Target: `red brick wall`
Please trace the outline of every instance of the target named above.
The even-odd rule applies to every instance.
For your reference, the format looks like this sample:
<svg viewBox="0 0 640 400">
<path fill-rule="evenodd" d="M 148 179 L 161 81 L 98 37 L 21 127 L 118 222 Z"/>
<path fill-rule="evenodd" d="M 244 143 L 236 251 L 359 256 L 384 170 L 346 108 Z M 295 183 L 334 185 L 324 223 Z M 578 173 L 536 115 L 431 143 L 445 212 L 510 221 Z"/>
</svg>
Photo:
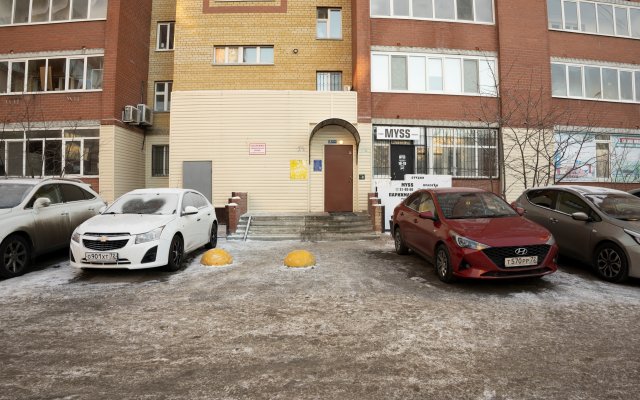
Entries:
<svg viewBox="0 0 640 400">
<path fill-rule="evenodd" d="M 432 48 L 440 48 L 470 50 L 495 51 L 498 49 L 496 27 L 491 25 L 411 20 L 371 18 L 371 46 L 402 46 Z"/>
<path fill-rule="evenodd" d="M 146 93 L 146 83 L 148 75 L 148 53 L 150 36 L 151 6 L 151 0 L 128 1 L 124 0 L 109 0 L 108 17 L 105 32 L 105 64 L 103 115 L 103 124 L 113 124 L 120 120 L 122 111 L 125 105 L 136 105 L 143 102 L 148 103 Z"/>
<path fill-rule="evenodd" d="M 371 93 L 372 113 L 374 118 L 426 119 L 439 120 L 450 120 L 457 121 L 461 120 L 476 121 L 484 113 L 492 116 L 496 116 L 498 103 L 497 99 L 488 97 L 440 95 L 422 94 L 387 93 Z"/>
<path fill-rule="evenodd" d="M 353 89 L 358 92 L 358 122 L 366 123 L 371 122 L 371 116 L 370 65 L 371 25 L 371 21 L 369 16 L 370 10 L 370 5 L 369 0 L 352 0 L 352 40 L 353 52 L 352 56 L 353 68 Z"/>
<path fill-rule="evenodd" d="M 0 27 L 0 54 L 9 54 L 12 49 L 15 53 L 69 50 L 80 50 L 83 46 L 89 49 L 104 48 L 105 21 L 88 21 L 86 22 L 76 22 L 49 24 Z"/>
</svg>

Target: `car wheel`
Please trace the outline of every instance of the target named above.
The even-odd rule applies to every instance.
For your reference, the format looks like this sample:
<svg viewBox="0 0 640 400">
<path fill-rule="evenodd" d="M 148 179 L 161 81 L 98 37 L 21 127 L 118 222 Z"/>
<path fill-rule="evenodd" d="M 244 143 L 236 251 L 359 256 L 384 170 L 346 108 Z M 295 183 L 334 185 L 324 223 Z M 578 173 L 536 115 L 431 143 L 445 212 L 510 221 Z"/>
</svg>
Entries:
<svg viewBox="0 0 640 400">
<path fill-rule="evenodd" d="M 218 227 L 217 223 L 213 222 L 210 235 L 210 239 L 209 241 L 205 246 L 206 249 L 212 249 L 216 247 L 217 246 L 218 234 Z"/>
<path fill-rule="evenodd" d="M 184 247 L 182 237 L 175 235 L 172 240 L 170 245 L 169 252 L 168 263 L 164 269 L 173 272 L 179 270 L 182 265 L 183 260 L 184 256 Z"/>
<path fill-rule="evenodd" d="M 618 246 L 612 243 L 606 243 L 599 246 L 596 250 L 594 258 L 594 262 L 595 272 L 604 280 L 612 282 L 622 282 L 628 277 L 628 264 L 626 256 L 623 250 Z"/>
<path fill-rule="evenodd" d="M 11 278 L 21 275 L 27 271 L 30 265 L 31 260 L 30 255 L 30 246 L 27 240 L 22 237 L 17 235 L 13 235 L 5 239 L 5 240 L 0 247 L 0 277 L 5 278 Z"/>
<path fill-rule="evenodd" d="M 397 226 L 394 231 L 394 241 L 396 253 L 400 255 L 405 255 L 409 253 L 409 249 L 406 245 L 402 237 L 399 226 L 398 228 Z"/>
<path fill-rule="evenodd" d="M 436 250 L 436 258 L 435 263 L 436 271 L 440 280 L 446 283 L 454 282 L 455 278 L 453 274 L 453 269 L 451 265 L 450 260 L 449 254 L 447 248 L 443 245 L 439 245 Z"/>
</svg>

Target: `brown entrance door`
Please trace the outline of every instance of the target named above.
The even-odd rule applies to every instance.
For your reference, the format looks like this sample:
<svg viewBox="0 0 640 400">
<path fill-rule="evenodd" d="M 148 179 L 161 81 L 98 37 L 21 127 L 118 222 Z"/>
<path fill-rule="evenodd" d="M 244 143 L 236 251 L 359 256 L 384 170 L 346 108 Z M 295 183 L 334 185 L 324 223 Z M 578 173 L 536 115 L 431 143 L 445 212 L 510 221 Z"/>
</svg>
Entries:
<svg viewBox="0 0 640 400">
<path fill-rule="evenodd" d="M 325 212 L 353 212 L 353 146 L 349 145 L 327 145 L 325 148 Z"/>
</svg>

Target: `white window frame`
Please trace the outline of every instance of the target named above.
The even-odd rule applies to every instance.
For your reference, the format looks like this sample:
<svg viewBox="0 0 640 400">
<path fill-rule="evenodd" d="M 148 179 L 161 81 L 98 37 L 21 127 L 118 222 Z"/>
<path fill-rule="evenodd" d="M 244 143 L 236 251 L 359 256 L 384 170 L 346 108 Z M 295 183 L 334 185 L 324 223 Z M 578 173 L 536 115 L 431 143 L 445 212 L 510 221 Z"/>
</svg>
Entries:
<svg viewBox="0 0 640 400">
<path fill-rule="evenodd" d="M 495 0 L 491 0 L 492 4 L 492 22 L 477 21 L 476 0 L 473 0 L 474 21 L 458 19 L 457 0 L 454 0 L 453 6 L 455 15 L 453 19 L 435 18 L 435 0 L 431 0 L 433 16 L 432 18 L 416 17 L 413 16 L 413 1 L 409 0 L 409 16 L 395 16 L 393 13 L 393 0 L 385 0 L 390 3 L 389 6 L 390 14 L 389 16 L 373 14 L 373 7 L 370 6 L 370 18 L 389 19 L 425 20 L 432 21 L 451 22 L 484 25 L 495 25 L 496 15 L 495 4 Z"/>
<path fill-rule="evenodd" d="M 169 87 L 174 81 L 155 81 L 154 84 L 154 112 L 170 112 L 171 90 L 170 92 Z M 158 94 L 162 94 L 164 97 L 164 106 L 162 110 L 158 109 L 157 104 L 157 98 Z M 163 92 L 158 92 L 158 85 L 163 85 Z"/>
<path fill-rule="evenodd" d="M 640 101 L 636 100 L 638 92 L 640 88 L 636 87 L 635 73 L 640 73 L 640 65 L 637 69 L 629 68 L 623 68 L 615 66 L 605 65 L 594 65 L 552 61 L 551 64 L 565 65 L 565 80 L 567 91 L 567 96 L 552 95 L 553 98 L 560 98 L 586 100 L 592 101 L 609 102 L 631 104 L 640 104 Z M 600 68 L 600 76 L 601 98 L 592 98 L 586 96 L 586 83 L 584 71 L 585 67 Z M 618 100 L 608 99 L 604 99 L 604 83 L 602 73 L 603 68 L 618 70 Z M 570 95 L 569 86 L 569 67 L 578 67 L 581 69 L 582 83 L 582 96 L 574 96 Z M 620 71 L 631 72 L 632 74 L 633 100 L 622 100 L 622 89 L 620 79 Z M 552 78 L 550 82 L 554 82 Z"/>
<path fill-rule="evenodd" d="M 497 57 L 447 54 L 394 52 L 378 51 L 371 51 L 371 57 L 376 55 L 387 56 L 388 62 L 388 85 L 386 90 L 372 90 L 372 92 L 383 93 L 400 93 L 423 94 L 438 94 L 462 96 L 498 97 L 498 93 L 492 92 L 499 87 L 498 80 L 498 61 Z M 391 89 L 391 56 L 399 56 L 412 57 L 422 57 L 426 58 L 425 78 L 426 86 L 426 91 L 421 91 L 409 90 L 410 85 L 409 80 L 411 78 L 407 72 L 407 90 L 398 90 Z M 464 60 L 478 60 L 479 93 L 474 93 L 464 92 Z M 444 63 L 445 59 L 458 59 L 460 63 L 460 74 L 459 78 L 461 91 L 459 92 L 447 91 L 445 83 L 447 78 L 447 70 Z M 431 90 L 429 83 L 429 60 L 440 59 L 442 68 L 442 90 Z M 481 90 L 483 87 L 480 83 L 480 62 L 493 62 L 494 70 L 492 76 L 494 83 L 491 92 Z M 371 87 L 377 86 L 373 83 L 374 75 L 372 70 L 371 77 Z"/>
<path fill-rule="evenodd" d="M 103 63 L 104 61 L 104 54 L 90 54 L 92 55 L 79 56 L 75 55 L 71 56 L 59 56 L 37 57 L 14 59 L 0 59 L 3 62 L 8 62 L 7 92 L 3 93 L 0 93 L 0 96 L 6 96 L 22 94 L 40 94 L 63 93 L 88 92 L 99 92 L 103 90 L 102 88 L 98 89 L 86 89 L 87 75 L 87 58 L 103 57 Z M 64 90 L 52 91 L 48 90 L 27 92 L 28 78 L 28 61 L 45 60 L 45 68 L 48 68 L 49 59 L 66 59 L 65 81 Z M 79 89 L 69 90 L 69 67 L 71 59 L 84 59 L 83 84 L 83 88 Z M 12 92 L 10 91 L 12 83 L 12 67 L 13 63 L 20 63 L 25 61 L 25 77 L 22 92 Z M 47 89 L 48 73 L 45 76 L 44 88 Z"/>
<path fill-rule="evenodd" d="M 155 177 L 162 178 L 169 176 L 169 144 L 153 144 L 151 151 L 151 177 Z M 162 160 L 163 168 L 162 174 L 154 174 L 154 153 L 153 149 L 156 147 L 163 147 L 163 158 Z"/>
<path fill-rule="evenodd" d="M 275 53 L 274 46 L 247 45 L 243 46 L 230 46 L 214 46 L 213 55 L 213 60 L 212 64 L 218 66 L 226 65 L 228 66 L 249 65 L 253 66 L 258 65 L 275 65 Z M 244 58 L 244 47 L 251 48 L 256 48 L 256 63 L 247 63 L 243 62 Z M 262 49 L 267 48 L 274 49 L 274 61 L 271 63 L 265 63 L 261 62 Z M 238 63 L 228 63 L 229 55 L 229 48 L 238 48 Z M 225 48 L 225 63 L 216 63 L 215 50 L 221 48 Z"/>
<path fill-rule="evenodd" d="M 0 25 L 0 30 L 4 27 L 11 26 L 33 25 L 52 24 L 76 22 L 93 21 L 103 21 L 107 19 L 106 17 L 94 18 L 91 15 L 91 0 L 88 1 L 87 10 L 87 18 L 81 19 L 72 19 L 72 9 L 73 11 L 72 2 L 75 0 L 70 0 L 69 9 L 69 13 L 66 20 L 54 21 L 52 19 L 52 8 L 53 0 L 49 0 L 49 13 L 47 21 L 39 22 L 31 22 L 32 14 L 31 16 L 33 5 L 33 0 L 28 0 L 29 2 L 28 21 L 23 23 L 15 23 L 14 21 L 16 2 L 22 0 L 13 0 L 11 12 L 11 22 L 5 25 Z M 107 8 L 108 6 L 108 0 L 107 1 Z"/>
<path fill-rule="evenodd" d="M 317 71 L 316 74 L 316 91 L 342 91 L 343 89 L 343 75 L 342 71 Z M 318 84 L 319 80 L 317 79 L 322 75 L 328 76 L 329 88 L 328 90 L 322 90 L 318 89 Z M 332 85 L 332 78 L 335 74 L 339 74 L 340 78 L 340 82 L 339 89 L 337 90 L 333 90 L 331 89 Z"/>
<path fill-rule="evenodd" d="M 174 35 L 173 45 L 174 47 L 169 47 L 172 41 L 170 39 L 172 34 L 175 35 L 175 21 L 167 21 L 165 22 L 158 22 L 157 26 L 156 39 L 156 51 L 174 51 L 175 44 L 175 37 Z M 167 26 L 167 39 L 166 37 L 167 48 L 164 49 L 160 47 L 161 31 L 162 26 Z"/>
<path fill-rule="evenodd" d="M 547 12 L 547 25 L 549 30 L 554 31 L 568 32 L 581 34 L 612 37 L 640 40 L 640 37 L 632 36 L 633 29 L 631 22 L 631 10 L 634 9 L 640 10 L 640 4 L 637 6 L 628 5 L 615 2 L 593 1 L 583 0 L 559 0 L 561 7 L 561 24 L 562 28 L 554 28 L 550 26 Z M 582 26 L 581 19 L 581 3 L 589 3 L 594 4 L 596 15 L 596 32 L 588 32 L 580 30 Z M 598 5 L 606 5 L 612 7 L 613 23 L 614 35 L 610 34 L 600 33 L 600 27 L 598 15 Z M 565 29 L 565 17 L 564 6 L 565 2 L 573 2 L 577 3 L 578 29 L 579 30 Z M 616 8 L 626 8 L 628 35 L 622 34 L 618 34 L 615 14 Z"/>
<path fill-rule="evenodd" d="M 343 21 L 342 9 L 337 7 L 317 7 L 316 12 L 316 27 L 319 21 L 326 21 L 327 37 L 317 37 L 317 28 L 316 31 L 316 39 L 321 40 L 342 40 L 343 37 L 342 32 L 342 19 Z M 339 11 L 341 16 L 340 21 L 340 33 L 339 37 L 332 37 L 331 34 L 332 21 L 331 14 L 332 11 Z M 327 19 L 321 19 L 317 17 L 317 12 L 321 9 L 327 9 Z"/>
<path fill-rule="evenodd" d="M 99 126 L 94 127 L 68 128 L 54 129 L 61 131 L 61 136 L 54 138 L 26 138 L 26 131 L 7 131 L 10 132 L 23 132 L 23 139 L 10 139 L 2 140 L 5 144 L 4 152 L 5 150 L 4 160 L 6 169 L 8 150 L 7 142 L 22 142 L 22 175 L 8 175 L 11 176 L 26 176 L 27 156 L 27 144 L 31 142 L 42 142 L 44 153 L 46 142 L 61 142 L 61 171 L 64 167 L 66 162 L 66 142 L 80 142 L 80 174 L 70 174 L 65 172 L 64 176 L 81 177 L 99 177 L 99 170 L 96 174 L 88 175 L 84 175 L 84 162 L 83 158 L 85 146 L 85 140 L 92 140 L 99 141 L 99 136 L 91 137 L 66 137 L 67 132 L 71 131 L 94 130 L 99 130 Z M 43 153 L 42 163 L 40 169 L 40 173 L 37 177 L 56 177 L 60 174 L 52 175 L 45 175 L 45 169 L 46 157 Z M 31 132 L 46 130 L 41 128 L 32 129 Z"/>
</svg>

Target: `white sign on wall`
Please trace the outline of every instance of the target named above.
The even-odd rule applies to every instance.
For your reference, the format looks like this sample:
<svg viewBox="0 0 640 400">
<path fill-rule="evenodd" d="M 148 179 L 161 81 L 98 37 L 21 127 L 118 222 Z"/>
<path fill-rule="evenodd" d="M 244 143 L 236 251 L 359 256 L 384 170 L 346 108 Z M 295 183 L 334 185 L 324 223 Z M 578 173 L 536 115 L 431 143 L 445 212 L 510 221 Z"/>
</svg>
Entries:
<svg viewBox="0 0 640 400">
<path fill-rule="evenodd" d="M 422 189 L 427 189 L 452 187 L 452 175 L 434 175 L 412 174 L 406 174 L 404 180 L 393 181 L 388 179 L 374 181 L 378 195 L 381 200 L 381 204 L 385 206 L 385 219 L 384 217 L 385 230 L 389 230 L 390 226 L 389 222 L 392 217 L 394 208 L 414 191 Z"/>
<path fill-rule="evenodd" d="M 421 128 L 419 127 L 388 126 L 374 126 L 375 135 L 377 140 L 405 140 L 418 141 L 420 140 Z"/>
<path fill-rule="evenodd" d="M 252 155 L 266 155 L 266 143 L 250 143 L 249 146 L 249 154 Z"/>
</svg>

